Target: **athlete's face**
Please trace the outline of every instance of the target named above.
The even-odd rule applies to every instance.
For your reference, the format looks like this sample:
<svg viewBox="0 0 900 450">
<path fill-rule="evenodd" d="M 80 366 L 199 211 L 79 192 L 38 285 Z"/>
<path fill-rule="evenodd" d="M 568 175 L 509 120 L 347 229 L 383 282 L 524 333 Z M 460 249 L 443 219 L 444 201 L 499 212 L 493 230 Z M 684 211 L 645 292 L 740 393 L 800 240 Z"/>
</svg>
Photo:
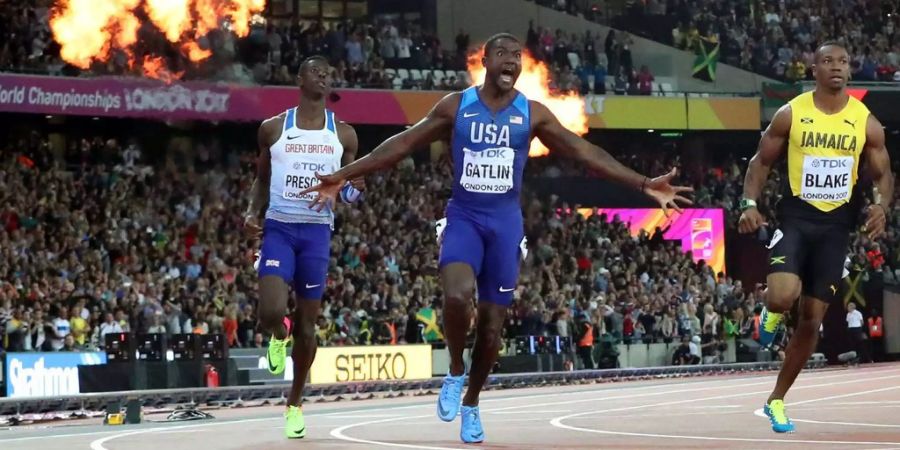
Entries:
<svg viewBox="0 0 900 450">
<path fill-rule="evenodd" d="M 844 88 L 849 80 L 850 67 L 849 66 L 849 56 L 846 50 L 839 46 L 826 46 L 818 51 L 815 64 L 813 68 L 814 76 L 818 85 L 836 90 Z"/>
<path fill-rule="evenodd" d="M 482 60 L 486 70 L 486 79 L 494 82 L 501 91 L 507 91 L 513 89 L 515 83 L 521 72 L 522 66 L 522 49 L 520 43 L 511 39 L 501 38 L 493 44 Z"/>
<path fill-rule="evenodd" d="M 318 60 L 313 60 L 305 64 L 300 70 L 298 77 L 298 82 L 299 86 L 303 92 L 315 96 L 325 96 L 329 94 L 331 84 L 330 67 L 326 62 Z"/>
</svg>

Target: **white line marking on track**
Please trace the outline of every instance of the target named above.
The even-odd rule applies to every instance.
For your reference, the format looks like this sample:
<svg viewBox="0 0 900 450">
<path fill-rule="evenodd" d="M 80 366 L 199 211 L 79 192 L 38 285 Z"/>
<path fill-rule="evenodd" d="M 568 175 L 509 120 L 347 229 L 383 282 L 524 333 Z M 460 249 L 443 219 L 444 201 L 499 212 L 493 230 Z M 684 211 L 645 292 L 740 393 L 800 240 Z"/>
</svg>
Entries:
<svg viewBox="0 0 900 450">
<path fill-rule="evenodd" d="M 846 406 L 855 405 L 900 405 L 900 401 L 854 401 L 850 402 L 836 402 L 832 405 L 848 405 Z"/>
<path fill-rule="evenodd" d="M 716 386 L 708 386 L 705 390 L 723 387 L 739 387 L 733 384 L 735 381 L 771 379 L 775 375 L 767 374 L 762 376 L 753 376 L 713 380 L 694 381 L 689 379 L 671 383 L 663 383 L 650 385 L 626 386 L 608 385 L 602 389 L 582 390 L 575 390 L 567 392 L 518 396 L 494 399 L 484 399 L 482 403 L 488 403 L 548 397 L 558 398 L 562 395 L 579 395 L 627 390 L 631 392 L 675 386 L 706 385 L 716 382 Z M 137 434 L 152 433 L 175 428 L 192 428 L 208 426 L 216 426 L 282 419 L 280 415 L 263 418 L 252 418 L 190 425 L 174 427 L 156 427 L 115 434 L 91 442 L 90 449 L 95 450 L 108 450 L 103 444 L 112 440 Z M 0 443 L 24 440 L 30 440 L 62 437 L 67 435 L 51 435 L 4 439 L 0 439 Z M 826 375 L 817 375 L 818 379 L 834 378 L 850 375 L 856 375 L 854 371 L 838 370 Z M 423 405 L 409 405 L 394 407 L 385 407 L 392 411 L 427 407 L 433 409 L 433 403 Z M 344 414 L 354 411 L 354 408 L 344 412 L 329 413 L 318 415 L 312 413 L 308 416 L 328 416 Z M 114 433 L 116 432 L 97 432 L 72 434 L 66 437 L 96 434 Z M 866 371 L 870 374 L 889 372 L 897 368 Z M 358 423 L 352 426 L 364 426 L 371 423 L 398 419 L 391 418 L 378 421 Z M 404 444 L 382 443 L 373 441 L 373 445 L 407 446 Z M 502 408 L 500 410 L 532 407 L 537 405 L 527 405 Z M 569 402 L 554 402 L 541 405 L 545 406 L 571 403 Z M 409 448 L 440 449 L 436 447 L 406 446 Z M 576 401 L 594 401 L 603 399 L 603 397 L 590 399 Z M 431 417 L 432 413 L 427 415 L 408 417 L 413 418 Z M 346 440 L 355 441 L 348 436 Z M 340 427 L 345 430 L 351 427 Z M 755 385 L 762 383 L 749 383 Z"/>
<path fill-rule="evenodd" d="M 665 402 L 628 407 L 584 412 L 555 418 L 550 421 L 551 425 L 564 429 L 600 434 L 673 439 L 682 439 L 712 441 L 752 442 L 767 442 L 783 444 L 813 444 L 836 445 L 900 445 L 900 442 L 839 441 L 826 441 L 791 439 L 771 439 L 678 435 L 603 430 L 571 426 L 561 423 L 565 420 L 585 415 L 664 406 L 668 406 L 695 401 L 717 400 L 727 398 L 735 398 L 766 393 L 767 391 L 736 394 L 698 399 Z M 900 388 L 900 386 L 876 389 L 848 394 L 827 397 L 797 402 L 793 404 L 803 404 L 856 395 L 860 395 Z M 795 387 L 797 389 L 832 386 L 858 382 L 858 380 L 827 383 Z M 869 378 L 867 381 L 900 377 L 899 375 Z"/>
<path fill-rule="evenodd" d="M 674 390 L 608 397 L 594 397 L 594 398 L 511 406 L 483 411 L 487 413 L 517 409 L 586 402 L 592 402 L 602 400 L 630 399 L 640 397 L 726 388 L 731 389 L 739 387 L 754 386 L 762 384 L 769 384 L 774 375 L 762 377 L 751 377 L 727 380 L 720 380 L 730 383 L 698 388 Z M 432 414 L 420 416 L 411 416 L 371 421 L 345 425 L 331 430 L 330 435 L 335 438 L 358 443 L 373 445 L 431 450 L 442 450 L 455 449 L 448 447 L 438 447 L 422 445 L 406 444 L 358 438 L 344 434 L 348 429 L 394 421 L 417 419 L 425 417 L 432 417 Z M 616 390 L 626 390 L 630 392 L 652 388 L 669 387 L 679 385 L 684 385 L 684 383 L 668 383 L 658 385 L 642 387 L 620 387 Z M 841 373 L 816 377 L 820 379 L 843 378 L 849 375 L 858 376 L 854 373 Z M 763 382 L 734 384 L 734 381 L 741 381 L 747 379 L 767 379 Z M 850 381 L 831 383 L 825 385 L 845 384 L 858 382 L 858 378 Z M 581 395 L 592 393 L 597 391 L 580 391 Z M 888 370 L 871 372 L 873 373 L 896 372 Z M 709 399 L 728 398 L 732 396 L 712 397 Z M 764 391 L 751 393 L 738 395 L 755 395 Z M 896 378 L 900 375 L 892 375 L 884 378 Z M 524 396 L 517 399 L 525 399 L 532 398 L 531 396 Z M 604 389 L 599 392 L 607 393 L 610 389 Z M 682 399 L 679 403 L 687 402 Z M 548 395 L 541 395 L 537 397 L 544 397 Z M 702 385 L 708 383 L 697 383 Z M 634 409 L 633 407 L 623 409 Z"/>
</svg>

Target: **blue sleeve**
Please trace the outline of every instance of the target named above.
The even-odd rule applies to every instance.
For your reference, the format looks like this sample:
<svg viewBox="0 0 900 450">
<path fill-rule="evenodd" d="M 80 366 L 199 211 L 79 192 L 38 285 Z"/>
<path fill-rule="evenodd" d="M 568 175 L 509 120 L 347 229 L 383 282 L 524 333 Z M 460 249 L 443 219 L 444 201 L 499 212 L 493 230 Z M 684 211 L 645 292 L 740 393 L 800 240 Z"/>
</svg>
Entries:
<svg viewBox="0 0 900 450">
<path fill-rule="evenodd" d="M 353 187 L 348 181 L 343 187 L 340 192 L 340 196 L 341 200 L 345 203 L 354 203 L 358 201 L 362 196 L 362 192 Z"/>
</svg>

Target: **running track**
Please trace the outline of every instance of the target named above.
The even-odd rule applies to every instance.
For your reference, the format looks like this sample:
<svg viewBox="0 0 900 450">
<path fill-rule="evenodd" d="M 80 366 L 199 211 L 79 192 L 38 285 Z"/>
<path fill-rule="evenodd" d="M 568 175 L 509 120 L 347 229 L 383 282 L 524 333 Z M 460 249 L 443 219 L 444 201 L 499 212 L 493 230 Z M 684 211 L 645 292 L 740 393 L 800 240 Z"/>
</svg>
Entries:
<svg viewBox="0 0 900 450">
<path fill-rule="evenodd" d="M 281 406 L 213 410 L 216 420 L 182 423 L 147 423 L 163 417 L 147 416 L 144 425 L 105 427 L 93 421 L 44 427 L 16 427 L 0 431 L 0 449 L 189 450 L 368 449 L 385 448 L 412 449 L 646 449 L 704 448 L 713 449 L 900 449 L 900 363 L 857 368 L 803 373 L 788 398 L 788 409 L 799 430 L 793 435 L 775 435 L 759 410 L 774 383 L 774 373 L 745 376 L 727 376 L 554 387 L 484 392 L 481 409 L 487 441 L 480 445 L 463 445 L 458 439 L 459 421 L 448 424 L 439 421 L 434 413 L 436 396 L 307 404 L 305 408 L 309 433 L 303 441 L 288 441 L 282 438 Z"/>
</svg>

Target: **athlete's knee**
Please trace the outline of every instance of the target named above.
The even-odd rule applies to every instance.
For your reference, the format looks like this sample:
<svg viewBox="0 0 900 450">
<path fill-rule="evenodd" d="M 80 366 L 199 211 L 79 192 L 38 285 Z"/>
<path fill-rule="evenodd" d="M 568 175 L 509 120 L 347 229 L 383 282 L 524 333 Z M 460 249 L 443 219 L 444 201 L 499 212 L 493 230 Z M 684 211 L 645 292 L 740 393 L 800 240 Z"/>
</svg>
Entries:
<svg viewBox="0 0 900 450">
<path fill-rule="evenodd" d="M 800 297 L 800 285 L 790 282 L 783 282 L 785 283 L 770 284 L 767 288 L 765 293 L 766 305 L 769 310 L 777 312 L 783 312 L 791 309 L 794 303 Z"/>
<path fill-rule="evenodd" d="M 316 334 L 315 317 L 309 319 L 305 318 L 294 323 L 293 332 L 294 338 L 301 342 L 316 342 Z"/>
<path fill-rule="evenodd" d="M 459 285 L 445 290 L 445 308 L 467 308 L 472 304 L 473 294 L 473 286 Z"/>
</svg>

